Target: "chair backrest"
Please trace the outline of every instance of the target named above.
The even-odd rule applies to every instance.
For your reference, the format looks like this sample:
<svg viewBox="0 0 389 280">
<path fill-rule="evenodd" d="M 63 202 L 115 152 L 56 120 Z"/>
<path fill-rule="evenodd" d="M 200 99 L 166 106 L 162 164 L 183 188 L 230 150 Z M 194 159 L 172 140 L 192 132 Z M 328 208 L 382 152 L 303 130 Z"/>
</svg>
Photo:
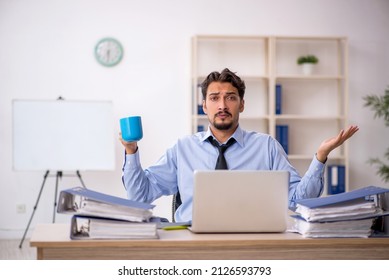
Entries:
<svg viewBox="0 0 389 280">
<path fill-rule="evenodd" d="M 175 218 L 174 217 L 175 213 L 178 208 L 182 203 L 181 199 L 180 194 L 178 191 L 177 193 L 173 195 L 172 204 L 172 222 L 175 222 Z"/>
</svg>

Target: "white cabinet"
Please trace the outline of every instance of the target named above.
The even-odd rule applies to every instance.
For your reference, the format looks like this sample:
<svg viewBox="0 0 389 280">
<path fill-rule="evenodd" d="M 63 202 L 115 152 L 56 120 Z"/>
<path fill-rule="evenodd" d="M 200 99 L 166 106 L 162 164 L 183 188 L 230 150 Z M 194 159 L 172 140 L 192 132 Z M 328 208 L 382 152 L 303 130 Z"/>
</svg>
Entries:
<svg viewBox="0 0 389 280">
<path fill-rule="evenodd" d="M 299 171 L 302 176 L 307 169 L 317 148 L 323 140 L 336 135 L 343 128 L 347 126 L 348 91 L 347 82 L 347 39 L 343 37 L 290 37 L 268 36 L 195 36 L 192 43 L 192 98 L 193 102 L 192 117 L 192 132 L 207 128 L 208 122 L 205 115 L 199 114 L 198 107 L 201 103 L 201 96 L 199 85 L 210 72 L 228 68 L 236 73 L 246 82 L 245 111 L 241 114 L 240 123 L 244 129 L 268 133 L 276 138 L 277 126 L 288 126 L 288 153 L 290 161 Z M 348 155 L 346 142 L 343 146 L 333 151 L 330 156 L 327 165 L 345 165 L 345 189 L 348 190 Z M 314 55 L 319 58 L 319 63 L 315 65 L 312 73 L 308 75 L 304 74 L 301 68 L 297 63 L 297 58 L 302 55 Z M 276 85 L 281 86 L 281 113 L 276 114 Z"/>
</svg>

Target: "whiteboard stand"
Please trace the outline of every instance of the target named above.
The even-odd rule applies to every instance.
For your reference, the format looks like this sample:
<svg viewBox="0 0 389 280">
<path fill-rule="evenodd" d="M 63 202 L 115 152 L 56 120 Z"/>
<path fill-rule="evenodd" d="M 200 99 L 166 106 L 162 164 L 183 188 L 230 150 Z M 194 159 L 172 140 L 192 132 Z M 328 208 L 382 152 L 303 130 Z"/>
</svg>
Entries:
<svg viewBox="0 0 389 280">
<path fill-rule="evenodd" d="M 29 229 L 32 220 L 39 203 L 40 198 L 48 176 L 54 177 L 55 176 L 56 178 L 55 191 L 54 200 L 53 217 L 53 221 L 51 222 L 55 223 L 55 217 L 57 206 L 57 200 L 58 190 L 59 180 L 64 176 L 77 176 L 79 179 L 82 185 L 82 187 L 86 189 L 86 187 L 81 177 L 81 175 L 79 171 L 77 169 L 76 174 L 77 175 L 64 175 L 62 171 L 57 171 L 55 175 L 53 174 L 54 175 L 49 175 L 50 171 L 48 170 L 47 170 L 44 175 L 43 181 L 34 207 L 29 221 L 26 228 L 19 246 L 19 248 L 22 248 L 22 245 L 25 239 L 25 237 Z"/>
</svg>

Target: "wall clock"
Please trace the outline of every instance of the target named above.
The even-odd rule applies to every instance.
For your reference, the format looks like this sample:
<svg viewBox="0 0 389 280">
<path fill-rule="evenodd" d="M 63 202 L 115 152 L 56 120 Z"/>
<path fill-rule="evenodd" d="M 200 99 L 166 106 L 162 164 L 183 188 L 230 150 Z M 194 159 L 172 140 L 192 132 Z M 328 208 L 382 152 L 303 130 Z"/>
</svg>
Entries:
<svg viewBox="0 0 389 280">
<path fill-rule="evenodd" d="M 104 66 L 111 67 L 116 65 L 122 60 L 124 51 L 122 46 L 120 42 L 117 40 L 113 38 L 103 38 L 96 44 L 95 49 L 95 56 L 97 60 L 100 64 Z"/>
</svg>

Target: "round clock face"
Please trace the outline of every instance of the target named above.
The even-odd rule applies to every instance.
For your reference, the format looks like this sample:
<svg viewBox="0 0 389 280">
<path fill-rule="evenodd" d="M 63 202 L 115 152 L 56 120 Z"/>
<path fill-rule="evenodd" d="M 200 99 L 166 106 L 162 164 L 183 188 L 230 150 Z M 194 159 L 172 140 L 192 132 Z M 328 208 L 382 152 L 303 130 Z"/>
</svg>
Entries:
<svg viewBox="0 0 389 280">
<path fill-rule="evenodd" d="M 123 57 L 123 48 L 119 41 L 115 39 L 111 38 L 104 38 L 98 42 L 95 48 L 95 56 L 98 62 L 103 65 L 109 67 L 117 65 L 122 59 Z"/>
</svg>

